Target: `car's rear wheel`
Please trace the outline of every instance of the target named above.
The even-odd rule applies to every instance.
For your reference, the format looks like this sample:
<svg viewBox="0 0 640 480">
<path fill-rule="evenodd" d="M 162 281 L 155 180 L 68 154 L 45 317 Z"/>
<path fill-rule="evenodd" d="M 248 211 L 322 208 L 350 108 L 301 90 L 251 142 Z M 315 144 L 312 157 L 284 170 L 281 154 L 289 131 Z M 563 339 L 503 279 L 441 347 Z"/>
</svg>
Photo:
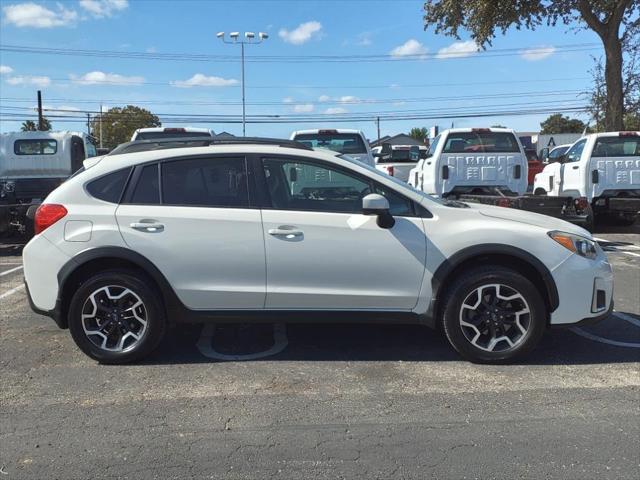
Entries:
<svg viewBox="0 0 640 480">
<path fill-rule="evenodd" d="M 466 359 L 478 363 L 507 363 L 530 352 L 537 344 L 543 335 L 546 324 L 546 312 L 545 305 L 536 287 L 527 279 L 517 272 L 501 267 L 481 267 L 467 272 L 457 278 L 447 290 L 443 313 L 443 325 L 446 336 L 455 349 Z"/>
<path fill-rule="evenodd" d="M 78 347 L 90 357 L 103 363 L 118 364 L 130 362 L 141 359 L 155 349 L 164 335 L 166 322 L 159 292 L 151 286 L 151 282 L 132 271 L 122 270 L 114 270 L 97 274 L 83 283 L 74 295 L 70 304 L 68 321 L 71 334 Z"/>
</svg>

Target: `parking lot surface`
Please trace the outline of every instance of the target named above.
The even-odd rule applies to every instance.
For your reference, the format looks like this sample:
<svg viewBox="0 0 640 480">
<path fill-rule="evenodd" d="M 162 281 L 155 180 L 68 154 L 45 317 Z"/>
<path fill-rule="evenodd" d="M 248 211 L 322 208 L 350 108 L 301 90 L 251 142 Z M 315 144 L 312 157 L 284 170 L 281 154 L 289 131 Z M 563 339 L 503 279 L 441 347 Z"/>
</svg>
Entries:
<svg viewBox="0 0 640 480">
<path fill-rule="evenodd" d="M 640 225 L 627 229 L 605 228 L 596 234 L 614 267 L 616 312 L 597 326 L 549 331 L 536 351 L 521 364 L 508 366 L 479 366 L 460 360 L 441 334 L 418 326 L 370 325 L 318 325 L 190 326 L 174 329 L 155 354 L 142 364 L 104 367 L 84 356 L 74 345 L 67 330 L 59 330 L 52 321 L 30 311 L 22 284 L 21 245 L 0 244 L 0 478 L 123 478 L 127 479 L 184 478 L 262 479 L 267 478 L 515 478 L 638 479 L 640 472 Z"/>
</svg>

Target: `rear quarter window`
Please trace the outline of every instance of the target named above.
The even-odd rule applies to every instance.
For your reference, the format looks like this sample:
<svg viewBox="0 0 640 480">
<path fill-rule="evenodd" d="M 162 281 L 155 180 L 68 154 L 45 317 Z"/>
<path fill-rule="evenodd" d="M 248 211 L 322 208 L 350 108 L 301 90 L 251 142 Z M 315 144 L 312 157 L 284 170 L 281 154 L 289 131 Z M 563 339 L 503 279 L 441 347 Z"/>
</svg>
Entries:
<svg viewBox="0 0 640 480">
<path fill-rule="evenodd" d="M 629 157 L 640 156 L 640 136 L 630 136 L 626 137 L 602 137 L 597 139 L 593 150 L 592 157 Z"/>
<path fill-rule="evenodd" d="M 459 132 L 449 134 L 446 140 L 443 153 L 516 153 L 520 152 L 519 146 L 516 138 L 514 134 L 505 132 Z"/>
<path fill-rule="evenodd" d="M 101 200 L 112 203 L 119 203 L 132 168 L 126 168 L 103 176 L 88 183 L 86 187 L 87 192 L 92 196 Z"/>
</svg>

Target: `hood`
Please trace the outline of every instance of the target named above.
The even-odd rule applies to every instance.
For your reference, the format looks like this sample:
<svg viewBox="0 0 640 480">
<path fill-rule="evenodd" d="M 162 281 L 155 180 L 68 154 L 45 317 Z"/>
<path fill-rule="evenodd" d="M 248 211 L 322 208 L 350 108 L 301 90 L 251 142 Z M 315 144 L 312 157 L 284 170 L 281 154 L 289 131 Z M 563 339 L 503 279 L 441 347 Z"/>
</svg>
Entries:
<svg viewBox="0 0 640 480">
<path fill-rule="evenodd" d="M 582 236 L 588 238 L 592 238 L 590 233 L 581 227 L 560 219 L 553 217 L 517 209 L 487 205 L 480 204 L 468 203 L 470 208 L 477 211 L 483 216 L 532 225 L 550 230 L 557 230 Z"/>
</svg>

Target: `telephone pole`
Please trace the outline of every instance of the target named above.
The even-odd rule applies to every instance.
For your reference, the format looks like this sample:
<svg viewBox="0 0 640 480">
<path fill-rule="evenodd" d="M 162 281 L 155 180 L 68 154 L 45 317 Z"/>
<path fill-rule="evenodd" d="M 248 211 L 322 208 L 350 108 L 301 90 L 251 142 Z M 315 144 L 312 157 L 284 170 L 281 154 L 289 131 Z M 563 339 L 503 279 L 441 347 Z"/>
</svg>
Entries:
<svg viewBox="0 0 640 480">
<path fill-rule="evenodd" d="M 41 92 L 39 89 L 37 92 L 37 97 L 38 119 L 38 130 L 43 132 L 44 128 L 44 123 L 42 107 L 42 99 Z"/>
<path fill-rule="evenodd" d="M 377 129 L 377 141 L 379 144 L 380 140 L 380 118 L 379 115 L 376 119 Z"/>
</svg>

